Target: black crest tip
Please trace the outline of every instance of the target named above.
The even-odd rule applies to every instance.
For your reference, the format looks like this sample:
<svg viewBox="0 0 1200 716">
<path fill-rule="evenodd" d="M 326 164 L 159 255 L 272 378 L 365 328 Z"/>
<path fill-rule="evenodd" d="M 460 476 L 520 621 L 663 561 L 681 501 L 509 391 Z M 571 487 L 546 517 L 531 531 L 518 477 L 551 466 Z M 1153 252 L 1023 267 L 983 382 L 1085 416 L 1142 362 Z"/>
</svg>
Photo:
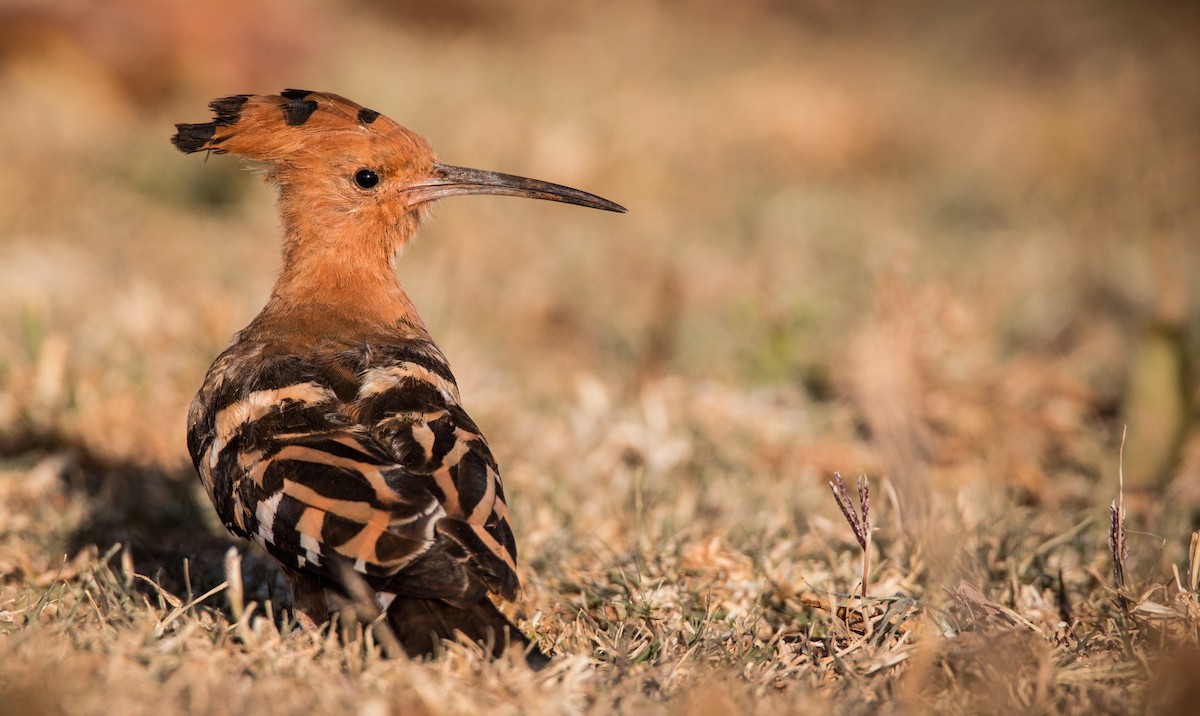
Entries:
<svg viewBox="0 0 1200 716">
<path fill-rule="evenodd" d="M 286 123 L 291 126 L 296 126 L 303 125 L 318 108 L 318 104 L 316 100 L 298 99 L 293 99 L 283 106 Z"/>
<path fill-rule="evenodd" d="M 280 94 L 283 98 L 290 100 L 304 100 L 308 95 L 313 94 L 314 91 L 290 88 L 288 89 L 284 89 Z"/>
<path fill-rule="evenodd" d="M 208 105 L 215 114 L 215 125 L 220 126 L 227 126 L 237 122 L 244 106 L 251 96 L 247 94 L 229 96 L 214 100 Z"/>
<path fill-rule="evenodd" d="M 369 125 L 379 117 L 380 113 L 374 110 L 363 108 L 359 110 L 357 117 L 359 122 L 365 125 Z"/>
<path fill-rule="evenodd" d="M 199 124 L 176 124 L 177 133 L 171 139 L 173 145 L 179 150 L 185 153 L 193 153 L 207 149 L 215 134 L 217 126 L 216 122 Z"/>
</svg>

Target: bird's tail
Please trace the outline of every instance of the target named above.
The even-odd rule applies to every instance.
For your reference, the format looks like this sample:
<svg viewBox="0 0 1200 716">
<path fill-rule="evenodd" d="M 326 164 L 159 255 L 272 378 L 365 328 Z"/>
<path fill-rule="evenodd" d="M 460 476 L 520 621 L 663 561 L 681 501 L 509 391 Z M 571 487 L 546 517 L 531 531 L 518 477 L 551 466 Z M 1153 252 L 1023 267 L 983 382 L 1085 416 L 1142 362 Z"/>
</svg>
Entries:
<svg viewBox="0 0 1200 716">
<path fill-rule="evenodd" d="M 532 668 L 539 669 L 549 664 L 550 658 L 527 639 L 513 623 L 486 597 L 466 607 L 455 606 L 440 600 L 398 597 L 388 608 L 387 620 L 398 641 L 411 658 L 432 655 L 439 649 L 443 639 L 455 640 L 461 635 L 488 648 L 494 657 L 500 657 L 507 649 L 514 648 L 523 650 L 527 662 Z"/>
</svg>

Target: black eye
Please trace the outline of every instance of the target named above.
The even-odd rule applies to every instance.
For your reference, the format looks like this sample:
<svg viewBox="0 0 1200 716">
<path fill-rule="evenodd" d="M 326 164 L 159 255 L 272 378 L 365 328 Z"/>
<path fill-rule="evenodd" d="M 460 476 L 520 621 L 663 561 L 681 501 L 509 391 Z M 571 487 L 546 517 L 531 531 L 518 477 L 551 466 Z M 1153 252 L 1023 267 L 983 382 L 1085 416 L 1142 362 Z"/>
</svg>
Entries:
<svg viewBox="0 0 1200 716">
<path fill-rule="evenodd" d="M 379 183 L 380 179 L 379 175 L 373 170 L 364 168 L 357 171 L 354 175 L 354 180 L 357 186 L 363 189 L 370 189 L 374 187 Z"/>
</svg>

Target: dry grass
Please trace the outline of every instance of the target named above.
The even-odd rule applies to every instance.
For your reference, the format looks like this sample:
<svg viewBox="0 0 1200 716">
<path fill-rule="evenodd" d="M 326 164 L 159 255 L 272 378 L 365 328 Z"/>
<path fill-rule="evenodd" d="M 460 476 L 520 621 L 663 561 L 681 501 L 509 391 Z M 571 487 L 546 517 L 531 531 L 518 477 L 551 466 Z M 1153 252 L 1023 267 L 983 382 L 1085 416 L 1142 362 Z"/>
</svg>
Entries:
<svg viewBox="0 0 1200 716">
<path fill-rule="evenodd" d="M 1150 10 L 1100 0 L 971 8 L 931 0 L 879 7 L 855 3 L 616 3 L 598 11 L 533 3 L 431 2 L 219 3 L 222 31 L 176 0 L 147 15 L 137 3 L 69 1 L 52 12 L 35 3 L 0 5 L 0 87 L 6 100 L 0 176 L 0 714 L 327 712 L 332 713 L 1183 713 L 1197 699 L 1200 466 L 1195 380 L 1200 168 L 1200 77 L 1196 11 L 1165 3 Z M 429 664 L 383 660 L 371 633 L 352 626 L 314 635 L 294 630 L 281 581 L 257 551 L 235 560 L 183 454 L 184 410 L 212 356 L 263 302 L 277 257 L 269 192 L 227 160 L 189 161 L 168 146 L 171 122 L 201 120 L 209 97 L 290 86 L 330 89 L 370 104 L 428 136 L 445 160 L 574 184 L 630 206 L 624 218 L 496 198 L 448 202 L 401 263 L 401 276 L 456 369 L 466 403 L 495 448 L 509 487 L 525 587 L 511 613 L 561 660 L 538 675 L 514 660 L 489 665 L 464 646 Z M 834 471 L 870 476 L 870 559 L 827 490 Z M 1109 550 L 1108 504 L 1121 497 L 1121 549 Z M 1116 479 L 1125 424 L 1124 492 Z"/>
</svg>

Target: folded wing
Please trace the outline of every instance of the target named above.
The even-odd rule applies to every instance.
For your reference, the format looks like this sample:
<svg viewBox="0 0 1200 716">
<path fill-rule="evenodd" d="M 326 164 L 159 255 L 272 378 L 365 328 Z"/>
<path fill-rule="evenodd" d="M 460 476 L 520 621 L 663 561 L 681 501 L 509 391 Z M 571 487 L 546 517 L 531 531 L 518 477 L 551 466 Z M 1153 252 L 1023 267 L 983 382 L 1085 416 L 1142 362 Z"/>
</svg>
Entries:
<svg viewBox="0 0 1200 716">
<path fill-rule="evenodd" d="M 337 561 L 349 565 L 374 589 L 395 595 L 471 603 L 490 591 L 512 599 L 518 586 L 514 563 L 516 555 L 497 467 L 477 427 L 458 404 L 457 388 L 444 364 L 422 354 L 343 356 L 332 365 L 290 356 L 266 361 L 236 345 L 219 358 L 194 403 L 189 421 L 189 447 L 202 479 L 223 521 L 233 531 L 256 541 L 289 570 L 337 584 Z"/>
</svg>

